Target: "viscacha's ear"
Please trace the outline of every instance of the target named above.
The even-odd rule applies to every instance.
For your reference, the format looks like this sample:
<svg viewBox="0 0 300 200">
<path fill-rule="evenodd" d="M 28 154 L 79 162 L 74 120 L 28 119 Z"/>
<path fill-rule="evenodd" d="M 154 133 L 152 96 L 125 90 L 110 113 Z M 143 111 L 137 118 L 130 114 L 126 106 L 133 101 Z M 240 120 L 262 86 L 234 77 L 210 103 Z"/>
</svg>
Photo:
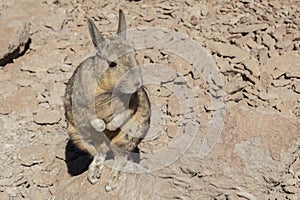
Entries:
<svg viewBox="0 0 300 200">
<path fill-rule="evenodd" d="M 122 38 L 125 40 L 126 38 L 126 29 L 127 31 L 125 16 L 123 11 L 121 10 L 119 10 L 119 20 L 117 34 Z"/>
<path fill-rule="evenodd" d="M 89 32 L 93 43 L 97 50 L 98 49 L 102 49 L 104 40 L 104 38 L 100 32 L 97 28 L 93 21 L 89 18 L 87 18 L 87 23 Z"/>
</svg>

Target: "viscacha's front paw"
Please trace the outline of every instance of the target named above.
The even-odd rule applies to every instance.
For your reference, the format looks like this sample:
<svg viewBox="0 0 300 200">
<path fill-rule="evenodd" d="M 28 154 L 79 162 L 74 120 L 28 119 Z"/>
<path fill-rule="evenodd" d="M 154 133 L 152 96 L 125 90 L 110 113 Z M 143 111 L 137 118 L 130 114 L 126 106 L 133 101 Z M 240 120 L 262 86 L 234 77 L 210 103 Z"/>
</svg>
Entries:
<svg viewBox="0 0 300 200">
<path fill-rule="evenodd" d="M 92 126 L 95 130 L 99 132 L 103 132 L 105 130 L 106 126 L 105 122 L 101 119 L 97 118 L 94 119 L 90 121 L 90 122 Z"/>
</svg>

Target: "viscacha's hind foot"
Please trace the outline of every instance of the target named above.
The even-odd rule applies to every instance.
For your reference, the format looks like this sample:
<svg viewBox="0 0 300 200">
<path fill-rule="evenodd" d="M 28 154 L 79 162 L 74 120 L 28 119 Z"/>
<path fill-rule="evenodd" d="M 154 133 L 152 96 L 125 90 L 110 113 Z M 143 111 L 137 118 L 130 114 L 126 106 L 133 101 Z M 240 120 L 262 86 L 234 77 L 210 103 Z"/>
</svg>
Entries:
<svg viewBox="0 0 300 200">
<path fill-rule="evenodd" d="M 93 160 L 89 167 L 88 172 L 87 178 L 88 180 L 91 184 L 95 184 L 101 177 L 103 167 L 104 163 L 104 156 L 96 156 Z"/>
</svg>

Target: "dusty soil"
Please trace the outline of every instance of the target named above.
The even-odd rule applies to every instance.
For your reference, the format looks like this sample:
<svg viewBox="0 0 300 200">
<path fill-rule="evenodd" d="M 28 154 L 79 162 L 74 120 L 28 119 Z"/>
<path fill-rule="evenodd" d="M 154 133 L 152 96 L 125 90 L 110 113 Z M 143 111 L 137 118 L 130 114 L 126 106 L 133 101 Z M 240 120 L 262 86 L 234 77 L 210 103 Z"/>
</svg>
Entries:
<svg viewBox="0 0 300 200">
<path fill-rule="evenodd" d="M 300 199 L 300 1 L 296 0 L 270 1 L 272 0 L 194 1 L 190 0 L 156 1 L 148 0 L 138 1 L 52 0 L 37 1 L 33 0 L 0 1 L 0 34 L 1 38 L 0 61 L 0 125 L 1 129 L 0 146 L 0 199 L 202 199 Z M 109 165 L 111 161 L 107 161 L 103 176 L 96 185 L 91 185 L 86 178 L 86 169 L 90 161 L 89 156 L 75 148 L 68 139 L 62 99 L 67 81 L 79 63 L 94 53 L 85 22 L 87 16 L 92 18 L 105 36 L 116 32 L 118 8 L 124 9 L 130 29 L 151 27 L 164 28 L 184 34 L 206 48 L 217 67 L 217 74 L 222 81 L 207 78 L 205 73 L 197 72 L 191 64 L 173 53 L 154 48 L 140 50 L 137 55 L 140 64 L 157 63 L 161 66 L 170 66 L 174 71 L 166 71 L 164 83 L 150 87 L 149 94 L 155 115 L 152 120 L 152 127 L 160 127 L 158 134 L 152 135 L 140 145 L 141 157 L 159 152 L 161 161 L 173 155 L 164 150 L 174 149 L 173 145 L 189 144 L 187 149 L 180 151 L 180 155 L 160 169 L 138 174 L 134 173 L 124 173 L 117 189 L 107 194 L 104 189 L 105 181 L 109 173 Z M 193 88 L 195 92 L 188 100 L 197 102 L 197 106 L 183 111 L 178 106 L 180 102 L 169 88 L 173 85 L 180 87 L 182 92 Z M 187 129 L 184 137 L 177 132 L 186 126 L 188 118 L 198 128 L 195 135 L 191 134 L 194 130 Z M 217 112 L 222 110 L 220 121 L 215 128 L 213 124 Z M 190 54 L 195 53 L 195 49 L 191 48 L 185 53 Z M 210 88 L 212 81 L 217 88 Z M 151 163 L 155 166 L 163 163 Z"/>
</svg>

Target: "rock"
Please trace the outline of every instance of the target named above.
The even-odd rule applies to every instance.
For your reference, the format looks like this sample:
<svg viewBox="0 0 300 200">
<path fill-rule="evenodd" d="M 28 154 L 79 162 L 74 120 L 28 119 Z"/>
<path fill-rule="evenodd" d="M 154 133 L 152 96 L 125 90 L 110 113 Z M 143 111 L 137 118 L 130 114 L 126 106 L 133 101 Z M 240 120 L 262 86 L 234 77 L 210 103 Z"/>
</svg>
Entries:
<svg viewBox="0 0 300 200">
<path fill-rule="evenodd" d="M 3 99 L 8 106 L 13 110 L 17 112 L 23 112 L 29 110 L 33 112 L 37 109 L 37 92 L 33 89 L 30 87 L 21 87 L 17 92 L 13 93 L 5 98 Z"/>
<path fill-rule="evenodd" d="M 225 103 L 221 101 L 215 101 L 217 100 L 204 104 L 206 105 L 204 107 L 206 111 L 214 111 L 219 110 L 225 107 Z"/>
<path fill-rule="evenodd" d="M 54 107 L 58 105 L 63 105 L 63 98 L 60 96 L 56 94 L 50 94 L 49 98 L 48 96 L 47 99 L 47 100 L 51 106 L 52 105 Z"/>
<path fill-rule="evenodd" d="M 276 43 L 276 47 L 282 49 L 292 48 L 293 38 L 294 40 L 294 35 L 292 34 L 287 34 L 283 36 L 281 40 L 280 40 Z"/>
<path fill-rule="evenodd" d="M 225 99 L 226 103 L 228 101 L 233 101 L 237 102 L 243 99 L 244 97 L 243 93 L 239 92 L 235 92 L 237 93 L 233 93 L 232 95 L 226 95 Z"/>
<path fill-rule="evenodd" d="M 281 41 L 283 37 L 286 33 L 286 28 L 283 24 L 282 26 L 278 27 L 274 32 L 272 35 L 277 41 Z"/>
<path fill-rule="evenodd" d="M 293 174 L 297 176 L 299 176 L 300 174 L 300 159 L 299 157 L 294 161 L 293 162 L 290 167 L 289 171 Z"/>
<path fill-rule="evenodd" d="M 46 149 L 47 148 L 43 145 L 40 144 L 36 145 L 35 145 L 24 147 L 19 150 L 19 154 L 18 157 L 22 165 L 29 167 L 33 165 L 42 163 L 45 155 Z"/>
<path fill-rule="evenodd" d="M 292 20 L 294 24 L 299 26 L 300 24 L 300 18 L 294 17 L 296 18 L 292 18 Z"/>
<path fill-rule="evenodd" d="M 250 71 L 252 75 L 253 74 L 256 78 L 257 77 L 260 75 L 260 68 L 258 60 L 255 58 L 249 58 L 245 59 L 244 61 L 242 61 L 246 69 Z"/>
<path fill-rule="evenodd" d="M 233 57 L 241 59 L 245 59 L 248 55 L 248 53 L 237 47 L 237 46 L 225 43 L 209 41 L 207 43 L 208 48 L 209 48 L 214 52 L 222 56 L 226 56 Z"/>
<path fill-rule="evenodd" d="M 63 97 L 65 93 L 65 91 L 66 85 L 64 83 L 60 82 L 48 82 L 50 83 L 46 84 L 46 88 L 48 92 L 49 91 L 51 95 L 56 95 L 60 97 Z"/>
<path fill-rule="evenodd" d="M 251 49 L 258 49 L 259 45 L 260 44 L 258 44 L 251 38 L 247 40 L 246 43 Z"/>
<path fill-rule="evenodd" d="M 289 77 L 293 77 L 300 78 L 300 55 L 296 54 L 298 53 L 291 52 L 289 53 L 288 53 L 270 58 L 266 63 L 265 67 L 266 69 L 266 71 L 271 72 L 275 70 L 281 71 L 282 72 L 286 72 L 287 76 Z"/>
<path fill-rule="evenodd" d="M 230 30 L 229 29 L 230 33 L 247 33 L 256 31 L 261 30 L 263 30 L 267 28 L 268 26 L 268 24 L 251 24 L 253 25 L 249 25 L 237 27 Z"/>
<path fill-rule="evenodd" d="M 272 86 L 279 87 L 283 87 L 291 83 L 291 80 L 287 79 L 280 79 L 276 80 L 273 80 L 272 84 L 274 85 Z"/>
<path fill-rule="evenodd" d="M 0 114 L 5 115 L 7 115 L 11 113 L 11 109 L 10 105 L 4 102 L 1 102 L 0 100 L 0 106 L 1 104 L 0 109 Z"/>
<path fill-rule="evenodd" d="M 286 71 L 285 70 L 281 70 L 275 69 L 277 70 L 274 70 L 271 72 L 273 79 L 278 79 L 279 78 L 283 75 L 284 75 Z"/>
<path fill-rule="evenodd" d="M 256 88 L 260 91 L 267 91 L 269 87 L 270 87 L 272 82 L 272 78 L 270 74 L 268 72 L 264 71 L 260 74 L 259 79 L 260 80 L 257 80 L 256 84 Z"/>
<path fill-rule="evenodd" d="M 1 47 L 0 50 L 0 66 L 3 66 L 12 61 L 19 56 L 26 50 L 26 46 L 29 40 L 29 31 L 30 31 L 28 23 L 20 21 L 13 21 L 13 22 L 5 20 L 1 20 L 0 25 L 0 35 L 5 36 L 0 38 Z"/>
<path fill-rule="evenodd" d="M 158 7 L 163 9 L 164 10 L 171 10 L 174 8 L 167 3 L 162 3 L 164 4 L 160 4 Z"/>
<path fill-rule="evenodd" d="M 265 48 L 263 48 L 259 50 L 259 60 L 261 64 L 266 64 L 266 63 L 269 58 L 268 54 L 268 50 Z"/>
<path fill-rule="evenodd" d="M 225 90 L 227 94 L 232 94 L 239 91 L 248 86 L 247 82 L 240 80 L 236 80 L 231 82 L 230 82 L 226 84 L 225 85 Z"/>
<path fill-rule="evenodd" d="M 20 86 L 25 87 L 31 86 L 34 82 L 33 80 L 27 79 L 21 79 L 16 82 L 20 85 Z"/>
<path fill-rule="evenodd" d="M 296 93 L 300 93 L 300 81 L 296 81 L 293 85 L 293 89 Z"/>
<path fill-rule="evenodd" d="M 269 34 L 265 33 L 264 33 L 262 37 L 263 41 L 263 44 L 267 46 L 269 48 L 267 49 L 274 48 L 275 42 L 275 41 Z"/>
<path fill-rule="evenodd" d="M 19 89 L 19 86 L 13 82 L 5 81 L 1 81 L 0 84 L 0 89 L 1 87 L 0 93 L 3 97 L 4 95 L 2 94 L 5 94 L 7 96 L 9 96 L 7 95 L 15 92 Z"/>
<path fill-rule="evenodd" d="M 291 69 L 286 73 L 286 77 L 289 78 L 298 78 L 299 80 L 300 76 L 300 65 L 298 62 L 299 69 L 295 70 Z"/>
<path fill-rule="evenodd" d="M 278 95 L 274 94 L 272 94 L 264 92 L 260 92 L 259 94 L 259 98 L 263 100 L 276 99 L 278 99 Z"/>
<path fill-rule="evenodd" d="M 230 62 L 225 59 L 221 58 L 217 56 L 214 57 L 216 58 L 214 58 L 217 63 L 217 66 L 222 70 L 226 69 L 230 69 L 231 67 L 229 63 Z"/>
<path fill-rule="evenodd" d="M 295 102 L 291 100 L 286 100 L 276 105 L 276 107 L 279 111 L 280 110 L 281 113 L 289 116 L 293 116 L 293 118 L 296 114 L 297 116 L 297 110 L 294 108 Z"/>
<path fill-rule="evenodd" d="M 56 10 L 55 10 L 52 15 L 48 16 L 45 21 L 45 26 L 57 32 L 62 30 L 64 23 L 66 23 L 65 20 L 65 11 L 61 8 Z"/>
<path fill-rule="evenodd" d="M 56 110 L 51 110 L 44 108 L 40 108 L 37 112 L 33 117 L 35 123 L 41 125 L 50 125 L 58 123 L 61 119 L 61 115 L 60 111 Z"/>
<path fill-rule="evenodd" d="M 32 177 L 33 181 L 33 183 L 40 187 L 43 187 L 52 186 L 55 181 L 55 177 L 50 173 L 44 172 L 38 172 L 34 173 Z"/>
<path fill-rule="evenodd" d="M 296 186 L 286 185 L 288 186 L 284 186 L 283 189 L 286 193 L 293 194 L 300 194 L 300 188 Z"/>
</svg>

